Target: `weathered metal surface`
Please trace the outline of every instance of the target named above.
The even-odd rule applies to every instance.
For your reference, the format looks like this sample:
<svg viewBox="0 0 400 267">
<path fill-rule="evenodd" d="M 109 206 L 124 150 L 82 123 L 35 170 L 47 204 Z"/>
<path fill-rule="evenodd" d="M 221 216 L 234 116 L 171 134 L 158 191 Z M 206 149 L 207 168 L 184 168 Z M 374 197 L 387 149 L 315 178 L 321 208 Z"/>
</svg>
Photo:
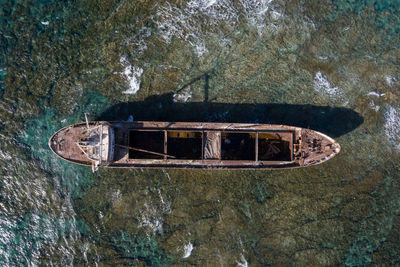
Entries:
<svg viewBox="0 0 400 267">
<path fill-rule="evenodd" d="M 91 127 L 105 123 L 109 124 L 114 130 L 115 135 L 114 150 L 114 158 L 103 167 L 128 168 L 191 168 L 214 169 L 277 169 L 303 167 L 319 164 L 335 156 L 340 150 L 340 145 L 333 139 L 319 132 L 297 127 L 282 125 L 235 123 L 176 122 L 155 122 L 147 121 L 125 122 L 120 121 L 116 122 L 89 122 Z M 224 134 L 231 133 L 247 133 L 255 139 L 254 160 L 221 160 L 221 155 L 216 159 L 210 159 L 204 151 L 208 135 L 216 133 Z M 75 163 L 89 166 L 94 163 L 79 149 L 76 143 L 87 135 L 87 127 L 85 123 L 78 123 L 66 127 L 60 130 L 52 136 L 49 142 L 50 148 L 59 156 L 64 159 Z M 164 132 L 164 153 L 157 153 L 165 157 L 158 159 L 147 159 L 129 158 L 129 134 L 130 130 L 141 131 L 150 131 L 155 130 Z M 167 135 L 169 130 L 178 131 L 196 131 L 202 133 L 202 148 L 201 159 L 176 159 L 166 156 L 168 152 Z M 280 148 L 273 145 L 278 142 L 285 143 L 290 154 L 286 160 L 263 160 L 261 159 L 280 152 Z M 262 147 L 264 143 L 269 147 Z"/>
<path fill-rule="evenodd" d="M 203 155 L 204 154 L 203 158 L 204 160 L 208 159 L 212 159 L 219 160 L 221 157 L 220 149 L 221 143 L 221 132 L 219 131 L 207 131 L 203 139 L 205 140 L 204 151 Z"/>
</svg>

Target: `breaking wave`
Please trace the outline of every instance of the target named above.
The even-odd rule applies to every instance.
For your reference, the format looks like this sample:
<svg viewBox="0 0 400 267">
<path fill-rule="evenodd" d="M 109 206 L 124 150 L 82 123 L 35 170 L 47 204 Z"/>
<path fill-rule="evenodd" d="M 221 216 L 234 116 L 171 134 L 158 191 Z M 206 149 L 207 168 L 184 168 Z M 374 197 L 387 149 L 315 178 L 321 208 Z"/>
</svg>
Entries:
<svg viewBox="0 0 400 267">
<path fill-rule="evenodd" d="M 400 150 L 400 108 L 396 108 L 391 106 L 389 106 L 385 113 L 384 118 L 385 116 L 384 131 L 386 136 L 388 140 L 391 144 L 396 150 Z"/>
<path fill-rule="evenodd" d="M 220 40 L 224 39 L 237 29 L 240 24 L 246 24 L 250 27 L 256 28 L 259 35 L 262 36 L 267 29 L 271 29 L 276 30 L 279 26 L 279 20 L 284 19 L 284 12 L 271 0 L 241 0 L 235 3 L 225 0 L 191 0 L 185 4 L 177 5 L 168 3 L 158 6 L 157 15 L 155 21 L 162 38 L 169 44 L 174 37 L 188 42 L 192 46 L 199 57 L 208 52 L 207 43 L 208 39 L 212 36 L 219 36 Z"/>
</svg>

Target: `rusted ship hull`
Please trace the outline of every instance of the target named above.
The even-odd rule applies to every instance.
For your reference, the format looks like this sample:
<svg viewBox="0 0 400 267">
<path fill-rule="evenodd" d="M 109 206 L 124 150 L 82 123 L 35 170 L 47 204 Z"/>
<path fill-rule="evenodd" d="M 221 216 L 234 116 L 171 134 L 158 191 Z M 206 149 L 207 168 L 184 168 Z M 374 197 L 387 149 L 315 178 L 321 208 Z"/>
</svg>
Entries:
<svg viewBox="0 0 400 267">
<path fill-rule="evenodd" d="M 49 141 L 50 148 L 60 157 L 73 163 L 90 166 L 96 169 L 100 167 L 131 168 L 189 168 L 212 169 L 279 169 L 303 167 L 319 164 L 335 156 L 340 150 L 340 145 L 333 139 L 319 132 L 293 126 L 262 124 L 182 122 L 162 122 L 142 121 L 128 122 L 120 121 L 114 122 L 99 121 L 95 122 L 79 123 L 65 127 L 54 134 Z"/>
</svg>

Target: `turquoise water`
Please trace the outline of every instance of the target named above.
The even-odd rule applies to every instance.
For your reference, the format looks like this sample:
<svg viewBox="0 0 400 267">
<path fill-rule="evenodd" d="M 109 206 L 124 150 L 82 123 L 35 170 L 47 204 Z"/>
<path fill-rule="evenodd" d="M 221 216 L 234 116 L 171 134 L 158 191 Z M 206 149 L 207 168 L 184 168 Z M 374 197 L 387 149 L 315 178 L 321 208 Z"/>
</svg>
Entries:
<svg viewBox="0 0 400 267">
<path fill-rule="evenodd" d="M 400 265 L 399 228 L 400 194 L 400 46 L 400 1 L 322 1 L 236 0 L 147 1 L 143 3 L 132 1 L 0 1 L 0 266 L 123 266 L 252 266 L 285 265 L 315 266 L 330 265 Z M 89 168 L 73 165 L 54 156 L 47 146 L 49 137 L 60 128 L 84 119 L 85 111 L 91 120 L 126 120 L 132 115 L 135 120 L 263 122 L 289 124 L 315 129 L 330 135 L 340 142 L 342 150 L 338 156 L 321 165 L 304 169 L 280 171 L 127 170 L 104 169 L 93 174 Z"/>
</svg>

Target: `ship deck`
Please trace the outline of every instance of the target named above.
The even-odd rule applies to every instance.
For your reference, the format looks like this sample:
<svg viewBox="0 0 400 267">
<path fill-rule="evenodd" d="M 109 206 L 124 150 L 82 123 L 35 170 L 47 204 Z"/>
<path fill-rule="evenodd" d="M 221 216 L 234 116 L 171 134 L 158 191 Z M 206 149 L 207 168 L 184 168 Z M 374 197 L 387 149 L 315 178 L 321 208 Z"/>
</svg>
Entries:
<svg viewBox="0 0 400 267">
<path fill-rule="evenodd" d="M 168 167 L 183 168 L 187 167 L 196 168 L 258 168 L 277 167 L 291 165 L 298 165 L 295 155 L 295 144 L 297 145 L 301 132 L 300 128 L 285 126 L 253 124 L 203 123 L 196 123 L 180 122 L 176 123 L 162 122 L 112 122 L 115 133 L 115 141 L 116 147 L 114 157 L 114 162 L 108 166 L 113 167 L 138 167 L 142 166 L 151 167 Z M 154 154 L 142 151 L 156 152 Z"/>
<path fill-rule="evenodd" d="M 79 148 L 78 142 L 87 135 L 88 126 L 106 125 L 113 129 L 113 139 L 109 148 L 112 161 L 105 161 L 102 167 L 132 168 L 193 168 L 216 169 L 220 168 L 239 169 L 272 169 L 301 167 L 319 164 L 335 156 L 340 150 L 340 145 L 333 139 L 321 133 L 304 128 L 281 125 L 234 123 L 173 122 L 154 122 L 150 121 L 122 122 L 100 122 L 79 123 L 65 127 L 53 135 L 49 142 L 50 147 L 57 155 L 66 160 L 83 165 L 93 165 L 93 160 L 89 159 L 83 150 Z"/>
</svg>

